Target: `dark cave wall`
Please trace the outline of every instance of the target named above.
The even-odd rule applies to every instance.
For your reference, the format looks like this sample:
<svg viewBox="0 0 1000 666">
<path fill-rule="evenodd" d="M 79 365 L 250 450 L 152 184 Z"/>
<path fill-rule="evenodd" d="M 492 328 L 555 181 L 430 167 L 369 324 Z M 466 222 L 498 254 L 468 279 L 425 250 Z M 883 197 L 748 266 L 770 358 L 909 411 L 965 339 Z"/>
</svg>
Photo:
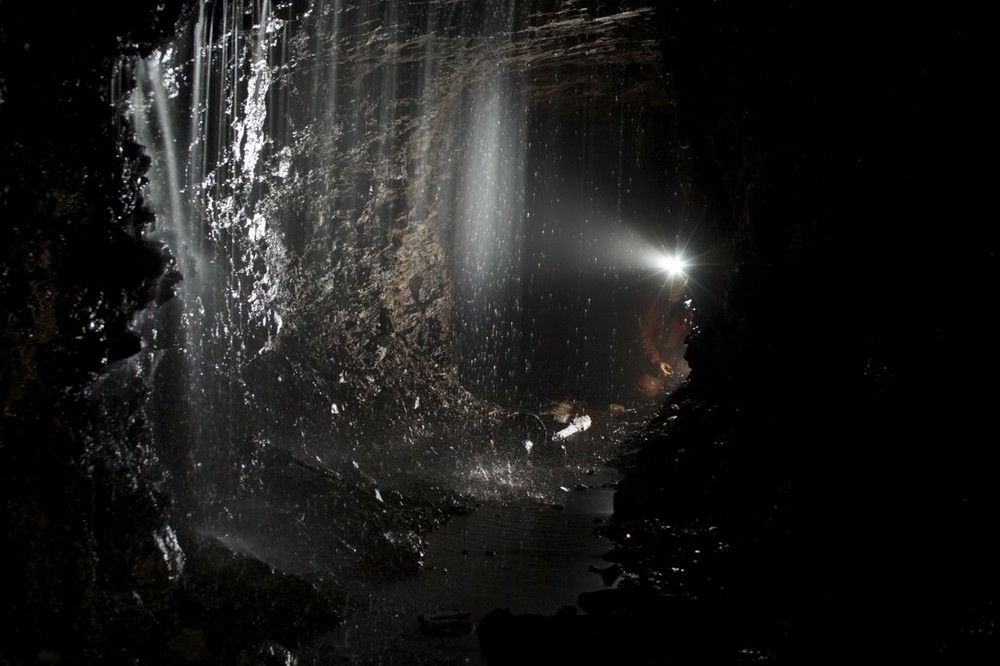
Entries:
<svg viewBox="0 0 1000 666">
<path fill-rule="evenodd" d="M 82 654 L 102 645 L 140 644 L 152 629 L 152 614 L 163 608 L 170 591 L 170 569 L 156 543 L 166 527 L 166 498 L 158 489 L 155 456 L 145 448 L 143 425 L 133 417 L 139 390 L 119 375 L 118 399 L 101 403 L 84 390 L 98 373 L 114 367 L 139 348 L 126 326 L 136 309 L 157 303 L 160 279 L 168 270 L 168 256 L 140 241 L 139 232 L 149 218 L 136 189 L 146 164 L 138 146 L 126 140 L 128 129 L 115 124 L 108 85 L 116 58 L 144 50 L 169 33 L 184 8 L 184 3 L 136 2 L 115 10 L 94 10 L 75 3 L 4 3 L 0 9 L 0 124 L 3 128 L 0 170 L 0 246 L 3 252 L 0 297 L 3 303 L 0 456 L 0 524 L 5 555 L 1 655 L 12 662 Z"/>
<path fill-rule="evenodd" d="M 984 527 L 994 521 L 998 495 L 986 469 L 995 469 L 996 455 L 975 432 L 988 429 L 989 393 L 981 388 L 998 366 L 989 338 L 987 277 L 996 267 L 995 246 L 978 221 L 988 210 L 974 158 L 984 130 L 981 84 L 984 45 L 976 17 L 962 5 L 923 14 L 863 6 L 807 7 L 724 3 L 673 3 L 661 13 L 670 73 L 678 88 L 678 127 L 691 140 L 692 180 L 732 263 L 726 272 L 704 271 L 709 298 L 700 299 L 703 327 L 691 340 L 692 380 L 676 398 L 681 416 L 668 409 L 616 499 L 616 518 L 621 521 L 659 515 L 669 523 L 716 522 L 733 548 L 714 564 L 725 603 L 750 625 L 765 617 L 786 658 L 836 659 L 862 647 L 883 655 L 958 659 L 990 650 L 993 639 L 978 629 L 996 618 L 996 549 L 988 543 Z"/>
</svg>

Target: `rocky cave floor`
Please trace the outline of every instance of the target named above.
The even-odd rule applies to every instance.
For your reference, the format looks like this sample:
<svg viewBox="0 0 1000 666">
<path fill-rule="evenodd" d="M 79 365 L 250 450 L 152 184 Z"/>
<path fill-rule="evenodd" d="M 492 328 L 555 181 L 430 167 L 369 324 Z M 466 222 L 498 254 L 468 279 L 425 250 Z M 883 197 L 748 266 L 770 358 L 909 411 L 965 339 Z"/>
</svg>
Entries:
<svg viewBox="0 0 1000 666">
<path fill-rule="evenodd" d="M 268 452 L 259 466 L 260 485 L 251 502 L 233 506 L 211 526 L 180 535 L 188 557 L 172 627 L 160 627 L 160 648 L 149 655 L 155 663 L 443 664 L 664 663 L 777 663 L 769 648 L 775 637 L 766 619 L 736 627 L 720 602 L 720 566 L 728 549 L 715 524 L 698 518 L 681 524 L 628 509 L 628 514 L 594 520 L 592 532 L 605 543 L 600 565 L 590 564 L 587 575 L 604 581 L 549 612 L 518 612 L 499 606 L 479 612 L 448 605 L 448 595 L 431 593 L 415 608 L 372 591 L 414 585 L 413 580 L 442 574 L 425 566 L 427 540 L 455 518 L 500 507 L 559 514 L 571 494 L 587 494 L 596 467 L 605 465 L 627 475 L 650 440 L 664 437 L 672 419 L 668 410 L 652 428 L 646 424 L 657 415 L 655 406 L 593 410 L 563 402 L 562 410 L 577 408 L 592 418 L 592 429 L 533 450 L 534 458 L 521 449 L 524 434 L 542 421 L 550 434 L 571 421 L 572 416 L 557 411 L 508 421 L 512 430 L 493 439 L 487 456 L 468 455 L 436 479 L 412 468 L 381 484 L 364 472 L 371 461 L 338 467 L 337 472 L 279 448 Z M 401 459 L 381 461 L 384 469 L 404 470 Z M 366 624 L 348 633 L 356 615 Z M 476 601 L 489 607 L 491 590 Z M 359 533 L 371 535 L 362 544 L 352 538 Z M 474 577 L 461 579 L 472 588 L 478 584 Z M 447 470 L 439 458 L 431 467 Z M 580 570 L 561 573 L 579 578 Z"/>
</svg>

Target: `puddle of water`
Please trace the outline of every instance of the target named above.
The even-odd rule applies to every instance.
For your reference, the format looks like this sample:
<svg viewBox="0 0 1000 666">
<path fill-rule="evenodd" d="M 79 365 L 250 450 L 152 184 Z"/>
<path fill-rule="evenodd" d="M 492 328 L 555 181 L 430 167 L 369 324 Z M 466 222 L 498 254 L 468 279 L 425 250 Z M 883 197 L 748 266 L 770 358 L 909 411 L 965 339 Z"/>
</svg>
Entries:
<svg viewBox="0 0 1000 666">
<path fill-rule="evenodd" d="M 596 527 L 611 516 L 613 505 L 613 483 L 619 479 L 619 471 L 604 466 L 581 476 L 579 482 L 589 487 L 562 491 L 565 500 L 558 507 L 527 497 L 520 501 L 488 502 L 472 514 L 454 517 L 448 524 L 429 536 L 423 572 L 406 579 L 381 583 L 357 582 L 354 601 L 362 607 L 345 620 L 332 639 L 349 664 L 481 663 L 478 639 L 474 632 L 458 636 L 428 636 L 420 630 L 419 616 L 451 611 L 467 612 L 473 625 L 493 608 L 508 608 L 514 613 L 554 614 L 562 606 L 575 606 L 579 593 L 606 588 L 599 574 L 589 569 L 611 564 L 601 557 L 611 549 L 611 542 L 597 535 Z"/>
<path fill-rule="evenodd" d="M 612 563 L 602 558 L 614 544 L 597 534 L 597 528 L 612 516 L 615 484 L 621 472 L 603 463 L 620 440 L 620 425 L 605 418 L 594 428 L 566 442 L 566 454 L 505 460 L 487 458 L 472 462 L 457 481 L 464 491 L 483 499 L 483 504 L 472 514 L 453 517 L 445 526 L 428 535 L 423 570 L 407 578 L 383 581 L 361 580 L 347 584 L 354 612 L 325 640 L 344 664 L 482 664 L 475 625 L 492 609 L 505 608 L 516 614 L 553 615 L 563 607 L 576 605 L 579 593 L 609 588 L 594 567 L 605 568 Z M 469 631 L 458 635 L 428 635 L 422 631 L 419 617 L 451 612 L 467 614 Z"/>
<path fill-rule="evenodd" d="M 613 490 L 601 485 L 617 480 L 616 470 L 605 468 L 587 478 L 594 482 L 590 489 L 569 491 L 561 508 L 527 502 L 485 506 L 475 513 L 457 518 L 429 539 L 425 578 L 433 580 L 433 598 L 479 616 L 496 607 L 508 608 L 515 613 L 553 613 L 565 605 L 574 605 L 579 592 L 602 588 L 601 578 L 587 567 L 608 565 L 601 557 L 611 548 L 611 543 L 595 534 L 595 527 L 612 515 Z"/>
</svg>

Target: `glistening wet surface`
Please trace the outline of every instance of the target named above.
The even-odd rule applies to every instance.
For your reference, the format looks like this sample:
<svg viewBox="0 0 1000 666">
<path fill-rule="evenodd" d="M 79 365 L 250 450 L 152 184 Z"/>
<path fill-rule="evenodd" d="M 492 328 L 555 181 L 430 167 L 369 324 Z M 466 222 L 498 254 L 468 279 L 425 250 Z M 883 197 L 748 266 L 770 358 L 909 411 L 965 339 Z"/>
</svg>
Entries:
<svg viewBox="0 0 1000 666">
<path fill-rule="evenodd" d="M 595 529 L 612 515 L 614 488 L 620 472 L 602 463 L 616 444 L 608 431 L 596 431 L 566 444 L 569 454 L 540 462 L 506 464 L 506 479 L 521 483 L 516 492 L 495 493 L 476 512 L 452 518 L 444 527 L 429 536 L 423 570 L 414 576 L 392 581 L 356 581 L 350 585 L 351 602 L 357 609 L 329 639 L 345 664 L 482 663 L 474 626 L 490 609 L 507 608 L 513 613 L 554 614 L 564 606 L 575 606 L 579 593 L 609 587 L 594 569 L 611 565 L 603 557 L 613 545 Z M 420 617 L 453 617 L 458 628 L 467 615 L 470 630 L 447 636 L 428 634 L 422 629 Z M 481 465 L 468 473 L 479 478 L 488 473 Z"/>
</svg>

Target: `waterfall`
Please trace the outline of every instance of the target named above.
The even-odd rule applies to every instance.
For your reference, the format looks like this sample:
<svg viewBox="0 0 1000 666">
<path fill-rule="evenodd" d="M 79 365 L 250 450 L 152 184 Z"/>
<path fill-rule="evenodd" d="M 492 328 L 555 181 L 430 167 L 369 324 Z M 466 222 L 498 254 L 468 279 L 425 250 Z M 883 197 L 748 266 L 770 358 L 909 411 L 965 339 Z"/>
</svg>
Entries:
<svg viewBox="0 0 1000 666">
<path fill-rule="evenodd" d="M 524 245 L 525 205 L 525 181 L 527 136 L 526 101 L 519 93 L 523 88 L 523 76 L 502 60 L 502 52 L 510 43 L 501 41 L 517 30 L 503 3 L 493 3 L 489 20 L 497 37 L 489 39 L 474 66 L 481 78 L 470 92 L 465 115 L 468 119 L 457 182 L 455 232 L 456 327 L 460 344 L 460 366 L 464 383 L 481 394 L 508 405 L 514 402 L 513 387 L 524 375 L 517 366 L 521 359 L 520 283 Z"/>
<path fill-rule="evenodd" d="M 226 511 L 227 497 L 246 492 L 261 449 L 275 445 L 324 466 L 426 436 L 426 420 L 444 418 L 472 394 L 511 405 L 531 378 L 531 357 L 542 330 L 531 327 L 526 298 L 545 305 L 546 279 L 559 264 L 540 251 L 538 240 L 559 221 L 550 210 L 561 195 L 545 191 L 559 179 L 548 126 L 568 117 L 592 127 L 615 156 L 627 137 L 595 114 L 621 115 L 632 94 L 648 103 L 659 60 L 654 42 L 639 39 L 650 18 L 648 8 L 600 16 L 583 7 L 503 0 L 480 3 L 323 0 L 272 3 L 266 0 L 202 0 L 195 16 L 170 43 L 138 63 L 130 108 L 133 127 L 152 160 L 146 194 L 157 219 L 146 235 L 170 248 L 182 277 L 174 300 L 135 322 L 146 342 L 153 422 L 191 503 Z M 622 220 L 587 177 L 579 204 L 615 225 Z M 589 299 L 564 315 L 581 339 L 596 337 Z M 565 244 L 579 249 L 578 269 L 600 250 L 574 225 Z M 614 349 L 608 358 L 580 368 L 615 365 Z M 576 381 L 594 383 L 591 375 L 577 374 Z"/>
<path fill-rule="evenodd" d="M 280 109 L 282 92 L 271 85 L 283 41 L 282 24 L 272 14 L 271 2 L 201 3 L 195 23 L 170 46 L 138 62 L 131 104 L 136 135 L 151 157 L 147 197 L 157 219 L 147 236 L 169 247 L 182 278 L 175 303 L 145 316 L 144 337 L 154 350 L 150 370 L 154 387 L 152 408 L 161 438 L 175 451 L 174 467 L 180 467 L 186 491 L 197 495 L 200 502 L 215 503 L 232 494 L 240 484 L 242 461 L 251 443 L 246 413 L 251 400 L 244 372 L 248 359 L 265 347 L 282 326 L 280 311 L 273 305 L 278 285 L 273 273 L 280 268 L 282 245 L 269 239 L 273 228 L 263 194 L 265 159 L 273 177 L 281 178 L 282 154 L 271 154 L 272 140 L 266 126 L 270 109 Z"/>
</svg>

